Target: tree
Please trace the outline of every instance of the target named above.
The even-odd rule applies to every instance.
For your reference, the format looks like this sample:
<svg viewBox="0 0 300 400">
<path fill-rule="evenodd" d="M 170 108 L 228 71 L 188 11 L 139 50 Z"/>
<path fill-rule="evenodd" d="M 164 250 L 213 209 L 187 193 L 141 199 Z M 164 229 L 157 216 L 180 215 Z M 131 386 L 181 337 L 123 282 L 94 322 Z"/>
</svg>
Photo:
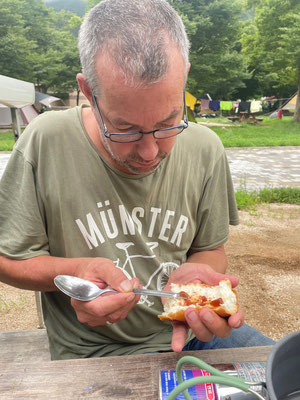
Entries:
<svg viewBox="0 0 300 400">
<path fill-rule="evenodd" d="M 244 80 L 250 77 L 240 51 L 239 39 L 240 33 L 240 17 L 242 10 L 236 0 L 169 0 L 170 4 L 178 11 L 184 21 L 191 44 L 191 55 L 190 53 L 191 67 L 187 87 L 190 91 L 196 95 L 204 93 L 208 93 L 215 98 L 230 100 L 238 88 L 245 86 Z M 86 0 L 89 8 L 100 2 L 95 0 Z"/>
<path fill-rule="evenodd" d="M 17 10 L 20 6 L 20 0 L 12 0 L 8 2 L 5 0 L 0 0 L 0 70 L 2 75 L 6 75 L 17 79 L 21 79 L 29 81 L 34 81 L 34 75 L 33 71 L 34 63 L 34 59 L 32 55 L 36 50 L 36 45 L 35 41 L 29 40 L 25 37 L 29 28 L 25 28 L 25 22 L 23 17 Z"/>
<path fill-rule="evenodd" d="M 52 8 L 56 11 L 67 10 L 71 11 L 75 14 L 81 17 L 83 16 L 85 12 L 86 4 L 84 0 L 45 0 L 45 2 L 47 6 Z"/>
<path fill-rule="evenodd" d="M 100 2 L 102 1 L 100 0 L 85 0 L 85 2 L 87 5 L 87 9 L 90 9 L 91 8 Z"/>
<path fill-rule="evenodd" d="M 60 95 L 64 95 L 72 89 L 77 87 L 76 73 L 80 71 L 80 66 L 77 45 L 77 39 L 73 32 L 78 26 L 80 18 L 69 12 L 64 11 L 56 12 L 52 9 L 47 8 L 42 0 L 4 0 L 0 0 L 0 66 L 1 74 L 16 78 L 33 82 L 43 91 L 51 90 Z"/>
<path fill-rule="evenodd" d="M 247 67 L 240 52 L 241 14 L 243 10 L 235 0 L 179 0 L 170 2 L 183 18 L 191 44 L 191 68 L 188 83 L 188 89 L 196 95 L 204 93 L 208 93 L 213 97 L 217 99 L 231 100 L 238 88 L 245 87 L 244 80 L 250 77 Z"/>
<path fill-rule="evenodd" d="M 280 49 L 281 57 L 281 64 L 286 65 L 286 70 L 289 69 L 297 73 L 298 89 L 298 93 L 297 102 L 294 115 L 294 121 L 300 123 L 300 4 L 297 2 L 297 9 L 295 14 L 290 12 L 286 14 L 283 18 L 283 25 L 286 25 L 281 28 L 281 36 L 280 40 L 281 50 Z"/>
<path fill-rule="evenodd" d="M 248 26 L 242 37 L 242 51 L 252 69 L 261 89 L 266 90 L 272 90 L 280 95 L 286 94 L 287 89 L 290 96 L 298 87 L 298 101 L 294 115 L 294 121 L 300 122 L 300 104 L 299 100 L 300 88 L 300 4 L 298 0 L 248 0 L 248 7 L 254 7 L 255 14 L 255 18 L 252 25 Z"/>
<path fill-rule="evenodd" d="M 35 66 L 35 73 L 39 80 L 43 91 L 50 89 L 58 95 L 62 97 L 71 90 L 77 88 L 76 74 L 81 70 L 78 50 L 77 45 L 77 38 L 74 33 L 76 29 L 81 21 L 79 17 L 75 16 L 71 13 L 63 11 L 59 12 L 48 10 L 49 25 L 46 34 L 49 32 L 49 36 L 45 43 L 41 43 L 39 48 L 44 50 L 40 54 L 39 59 Z"/>
</svg>

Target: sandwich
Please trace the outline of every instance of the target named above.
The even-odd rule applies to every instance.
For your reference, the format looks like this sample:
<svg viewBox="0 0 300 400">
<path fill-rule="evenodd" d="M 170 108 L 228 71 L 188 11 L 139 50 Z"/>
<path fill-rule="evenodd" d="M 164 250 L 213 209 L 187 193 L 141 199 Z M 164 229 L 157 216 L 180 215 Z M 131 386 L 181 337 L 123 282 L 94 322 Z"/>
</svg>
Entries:
<svg viewBox="0 0 300 400">
<path fill-rule="evenodd" d="M 164 313 L 158 316 L 159 320 L 180 321 L 185 322 L 185 312 L 189 307 L 193 307 L 198 311 L 204 308 L 208 308 L 212 310 L 222 317 L 227 317 L 237 312 L 238 307 L 237 296 L 235 291 L 232 287 L 229 279 L 226 279 L 219 282 L 218 286 L 212 286 L 198 283 L 180 284 L 171 283 L 171 292 L 178 293 L 183 297 L 179 298 L 167 298 L 164 304 Z"/>
</svg>

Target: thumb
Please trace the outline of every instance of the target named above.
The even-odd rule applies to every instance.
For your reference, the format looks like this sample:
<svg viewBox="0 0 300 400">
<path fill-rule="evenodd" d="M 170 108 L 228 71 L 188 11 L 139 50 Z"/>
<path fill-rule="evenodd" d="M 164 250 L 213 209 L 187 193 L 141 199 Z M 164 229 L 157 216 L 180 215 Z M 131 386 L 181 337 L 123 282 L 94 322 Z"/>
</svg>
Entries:
<svg viewBox="0 0 300 400">
<path fill-rule="evenodd" d="M 116 267 L 112 261 L 108 259 L 102 259 L 98 258 L 98 259 L 93 266 L 91 273 L 95 274 L 94 278 L 99 279 L 104 282 L 109 286 L 121 292 L 131 292 L 133 288 L 136 285 L 135 280 L 131 281 L 120 268 Z"/>
<path fill-rule="evenodd" d="M 174 352 L 178 352 L 182 351 L 183 347 L 184 347 L 188 332 L 188 328 L 186 324 L 179 322 L 172 322 L 173 327 L 172 344 L 172 349 Z"/>
<path fill-rule="evenodd" d="M 203 268 L 201 271 L 201 279 L 204 284 L 213 285 L 218 285 L 220 281 L 225 279 L 229 279 L 232 285 L 232 287 L 234 287 L 238 285 L 239 281 L 238 277 L 232 275 L 228 275 L 220 273 L 215 271 L 211 268 L 207 269 L 208 268 Z"/>
<path fill-rule="evenodd" d="M 132 280 L 128 279 L 127 277 L 122 270 L 117 267 L 113 266 L 114 267 L 111 267 L 108 273 L 107 279 L 107 283 L 113 287 L 115 289 L 121 292 L 131 292 L 136 285 L 135 282 L 136 279 Z"/>
</svg>

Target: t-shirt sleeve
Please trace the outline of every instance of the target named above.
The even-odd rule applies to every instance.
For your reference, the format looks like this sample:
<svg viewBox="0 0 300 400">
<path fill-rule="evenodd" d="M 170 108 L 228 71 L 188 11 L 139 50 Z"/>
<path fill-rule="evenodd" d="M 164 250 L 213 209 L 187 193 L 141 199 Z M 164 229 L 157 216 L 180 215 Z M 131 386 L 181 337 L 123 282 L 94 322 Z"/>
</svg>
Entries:
<svg viewBox="0 0 300 400">
<path fill-rule="evenodd" d="M 213 249 L 223 244 L 228 240 L 229 232 L 229 224 L 234 225 L 238 225 L 239 221 L 238 212 L 235 199 L 235 195 L 228 163 L 225 150 L 214 166 L 206 182 L 203 190 L 198 212 L 198 229 L 191 247 L 192 250 L 201 251 Z"/>
<path fill-rule="evenodd" d="M 12 154 L 0 182 L 0 254 L 6 257 L 16 259 L 25 259 L 42 255 L 49 255 L 49 247 L 43 215 L 42 209 L 42 205 L 38 198 L 38 191 L 36 187 L 36 183 L 33 165 L 24 159 L 23 154 L 16 149 Z"/>
</svg>

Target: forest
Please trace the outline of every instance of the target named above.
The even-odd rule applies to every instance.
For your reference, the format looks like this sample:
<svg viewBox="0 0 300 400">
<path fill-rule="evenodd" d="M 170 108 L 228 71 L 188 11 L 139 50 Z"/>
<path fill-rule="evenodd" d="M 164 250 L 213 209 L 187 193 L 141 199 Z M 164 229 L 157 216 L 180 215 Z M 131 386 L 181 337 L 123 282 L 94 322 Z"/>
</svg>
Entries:
<svg viewBox="0 0 300 400">
<path fill-rule="evenodd" d="M 300 80 L 300 2 L 296 0 L 168 0 L 183 18 L 191 44 L 190 56 L 191 68 L 186 88 L 197 98 L 208 92 L 211 97 L 221 100 L 248 99 L 260 98 L 264 96 L 274 96 L 278 98 L 288 98 L 299 90 Z M 76 73 L 80 71 L 80 65 L 77 46 L 77 35 L 84 13 L 99 1 L 95 0 L 0 0 L 0 74 L 32 82 L 43 92 L 53 93 L 63 98 L 72 90 L 77 89 Z M 297 120 L 300 121 L 300 111 L 296 109 Z"/>
</svg>

